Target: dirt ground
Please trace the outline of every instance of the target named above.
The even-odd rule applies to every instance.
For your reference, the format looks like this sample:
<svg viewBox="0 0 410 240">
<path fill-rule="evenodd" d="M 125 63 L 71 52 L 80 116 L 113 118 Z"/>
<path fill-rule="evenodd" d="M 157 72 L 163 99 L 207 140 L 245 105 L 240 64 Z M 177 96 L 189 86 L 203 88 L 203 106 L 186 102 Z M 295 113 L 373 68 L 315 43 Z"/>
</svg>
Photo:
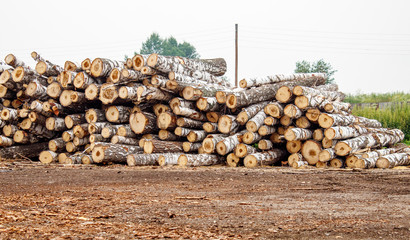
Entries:
<svg viewBox="0 0 410 240">
<path fill-rule="evenodd" d="M 56 165 L 44 166 L 36 163 L 0 162 L 0 239 L 210 239 L 408 239 L 410 235 L 410 169 L 378 170 L 325 170 L 311 169 L 297 170 L 285 167 L 249 169 L 241 168 L 230 168 L 222 166 L 194 168 L 162 167 L 131 167 L 118 165 L 106 166 L 66 166 Z"/>
</svg>

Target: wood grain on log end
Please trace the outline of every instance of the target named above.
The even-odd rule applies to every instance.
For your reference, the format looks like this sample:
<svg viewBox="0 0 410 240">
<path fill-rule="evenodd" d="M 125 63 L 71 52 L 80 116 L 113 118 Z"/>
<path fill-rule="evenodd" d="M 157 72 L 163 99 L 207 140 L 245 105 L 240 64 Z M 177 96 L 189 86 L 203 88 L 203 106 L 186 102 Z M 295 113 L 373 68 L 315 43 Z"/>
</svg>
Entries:
<svg viewBox="0 0 410 240">
<path fill-rule="evenodd" d="M 234 153 L 231 153 L 227 155 L 226 160 L 228 166 L 231 167 L 237 167 L 239 165 L 240 159 L 241 158 L 237 157 Z"/>
<path fill-rule="evenodd" d="M 313 140 L 308 140 L 302 145 L 301 152 L 302 154 L 305 159 L 309 164 L 309 165 L 313 165 L 317 163 L 319 160 L 319 154 L 322 150 L 321 148 L 321 144 Z"/>
</svg>

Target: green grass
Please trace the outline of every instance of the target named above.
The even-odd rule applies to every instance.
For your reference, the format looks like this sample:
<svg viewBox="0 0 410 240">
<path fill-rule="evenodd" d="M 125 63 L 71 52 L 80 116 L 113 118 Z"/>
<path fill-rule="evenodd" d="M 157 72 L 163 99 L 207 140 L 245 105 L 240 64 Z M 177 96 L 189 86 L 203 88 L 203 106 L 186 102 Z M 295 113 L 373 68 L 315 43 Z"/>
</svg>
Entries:
<svg viewBox="0 0 410 240">
<path fill-rule="evenodd" d="M 401 102 L 410 101 L 410 93 L 398 92 L 394 92 L 392 93 L 380 93 L 360 94 L 347 94 L 344 101 L 346 102 L 353 103 L 369 103 L 390 102 Z"/>
<path fill-rule="evenodd" d="M 356 106 L 353 110 L 352 113 L 357 116 L 361 116 L 373 119 L 376 119 L 382 123 L 383 127 L 390 128 L 397 128 L 403 131 L 405 135 L 405 143 L 410 145 L 410 105 L 407 104 L 403 105 L 398 105 L 383 109 L 376 109 L 369 107 L 361 108 Z"/>
</svg>

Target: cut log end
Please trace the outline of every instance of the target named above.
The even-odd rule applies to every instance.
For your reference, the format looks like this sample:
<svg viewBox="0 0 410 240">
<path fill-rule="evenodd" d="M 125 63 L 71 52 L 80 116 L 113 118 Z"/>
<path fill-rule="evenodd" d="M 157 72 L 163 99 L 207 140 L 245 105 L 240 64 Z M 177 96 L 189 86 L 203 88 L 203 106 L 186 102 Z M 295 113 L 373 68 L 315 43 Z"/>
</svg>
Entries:
<svg viewBox="0 0 410 240">
<path fill-rule="evenodd" d="M 331 154 L 327 151 L 321 151 L 319 154 L 319 161 L 322 162 L 326 162 L 331 160 Z"/>
<path fill-rule="evenodd" d="M 248 87 L 247 86 L 247 82 L 246 79 L 243 79 L 239 81 L 239 87 L 244 88 Z"/>
<path fill-rule="evenodd" d="M 330 162 L 330 166 L 334 168 L 339 168 L 343 167 L 343 160 L 335 158 L 336 159 L 332 159 Z"/>
<path fill-rule="evenodd" d="M 206 115 L 207 120 L 212 123 L 218 123 L 218 122 L 220 115 L 219 113 L 215 112 L 207 112 Z"/>
<path fill-rule="evenodd" d="M 178 157 L 178 161 L 177 161 L 179 166 L 185 167 L 187 165 L 188 161 L 188 159 L 186 155 L 182 154 Z"/>
<path fill-rule="evenodd" d="M 376 161 L 376 167 L 379 168 L 389 168 L 390 166 L 390 162 L 387 158 L 381 157 Z"/>
<path fill-rule="evenodd" d="M 92 152 L 92 158 L 95 163 L 101 163 L 104 159 L 105 154 L 104 152 L 104 148 L 100 146 L 96 146 L 96 148 L 95 146 Z"/>
<path fill-rule="evenodd" d="M 213 142 L 212 138 L 205 138 L 202 143 L 202 147 L 204 151 L 204 152 L 209 153 L 213 153 L 215 148 L 214 142 Z"/>
<path fill-rule="evenodd" d="M 215 95 L 216 99 L 219 104 L 225 104 L 227 99 L 227 96 L 225 92 L 221 91 L 217 91 Z"/>
<path fill-rule="evenodd" d="M 295 101 L 295 105 L 301 109 L 304 109 L 308 107 L 309 105 L 309 101 L 307 97 L 305 96 L 299 96 L 297 97 L 296 97 Z"/>
<path fill-rule="evenodd" d="M 237 116 L 236 121 L 237 119 L 237 122 L 241 125 L 243 125 L 247 123 L 249 119 L 248 114 L 245 112 L 240 112 Z"/>
<path fill-rule="evenodd" d="M 258 131 L 258 127 L 256 123 L 252 121 L 248 121 L 246 124 L 246 129 L 250 132 L 256 132 Z"/>
<path fill-rule="evenodd" d="M 158 54 L 154 53 L 150 55 L 147 60 L 147 65 L 151 67 L 155 67 L 158 61 Z"/>
<path fill-rule="evenodd" d="M 218 125 L 218 129 L 221 133 L 225 133 L 226 134 L 230 133 L 231 129 L 233 123 L 231 118 L 227 116 L 224 115 L 219 118 Z"/>
<path fill-rule="evenodd" d="M 91 63 L 90 71 L 91 69 L 91 74 L 95 77 L 100 77 L 103 71 L 103 63 L 101 59 L 97 58 Z"/>
<path fill-rule="evenodd" d="M 301 150 L 302 146 L 302 142 L 298 140 L 294 141 L 288 141 L 286 144 L 286 148 L 289 153 L 297 153 Z"/>
<path fill-rule="evenodd" d="M 235 153 L 232 153 L 228 154 L 228 155 L 226 159 L 227 165 L 230 167 L 237 167 L 239 164 L 240 160 L 241 159 L 234 154 Z"/>
<path fill-rule="evenodd" d="M 116 68 L 115 68 L 110 72 L 109 79 L 112 81 L 110 82 L 116 83 L 120 81 L 121 77 L 121 73 L 120 69 Z"/>
<path fill-rule="evenodd" d="M 145 141 L 144 143 L 143 150 L 144 148 L 144 153 L 149 154 L 153 153 L 154 147 L 154 145 L 152 141 Z"/>
<path fill-rule="evenodd" d="M 258 162 L 256 157 L 252 155 L 249 155 L 244 158 L 244 166 L 248 168 L 252 168 L 258 166 Z"/>
<path fill-rule="evenodd" d="M 338 156 L 345 156 L 349 154 L 352 149 L 349 145 L 343 142 L 338 142 L 335 146 L 335 151 Z"/>
<path fill-rule="evenodd" d="M 226 104 L 228 108 L 236 108 L 237 104 L 237 97 L 235 95 L 231 94 L 227 96 Z"/>
<path fill-rule="evenodd" d="M 282 115 L 282 110 L 278 105 L 274 104 L 268 104 L 264 109 L 265 113 L 275 118 L 280 118 Z"/>
<path fill-rule="evenodd" d="M 328 115 L 326 114 L 320 114 L 319 119 L 318 117 L 318 122 L 321 127 L 324 128 L 329 128 L 333 125 L 334 121 L 334 119 Z"/>
<path fill-rule="evenodd" d="M 39 159 L 41 163 L 46 164 L 52 163 L 57 161 L 57 159 L 58 155 L 54 152 L 50 151 L 42 151 L 39 156 Z"/>
<path fill-rule="evenodd" d="M 320 143 L 317 142 L 312 140 L 309 140 L 305 142 L 302 147 L 301 152 L 306 161 L 311 165 L 312 165 L 316 164 L 319 160 L 319 155 L 322 150 L 321 147 Z"/>
<path fill-rule="evenodd" d="M 216 145 L 216 149 L 218 154 L 221 155 L 226 155 L 227 153 L 227 148 L 224 142 L 220 141 L 222 142 L 218 142 Z"/>
<path fill-rule="evenodd" d="M 47 70 L 47 64 L 45 62 L 41 61 L 40 61 L 36 64 L 35 68 L 36 72 L 40 74 L 40 75 L 44 74 Z"/>
<path fill-rule="evenodd" d="M 277 100 L 282 103 L 286 103 L 290 101 L 292 97 L 292 92 L 289 87 L 285 86 L 283 86 L 279 88 L 275 96 L 276 100 Z"/>
</svg>

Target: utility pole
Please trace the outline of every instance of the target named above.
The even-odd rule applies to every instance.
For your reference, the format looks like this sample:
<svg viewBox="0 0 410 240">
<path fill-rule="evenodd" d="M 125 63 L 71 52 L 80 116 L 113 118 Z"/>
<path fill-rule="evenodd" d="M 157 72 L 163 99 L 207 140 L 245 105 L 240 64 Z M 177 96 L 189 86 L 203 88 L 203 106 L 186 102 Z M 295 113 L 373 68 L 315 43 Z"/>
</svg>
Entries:
<svg viewBox="0 0 410 240">
<path fill-rule="evenodd" d="M 235 87 L 238 87 L 238 24 L 235 24 Z"/>
</svg>

